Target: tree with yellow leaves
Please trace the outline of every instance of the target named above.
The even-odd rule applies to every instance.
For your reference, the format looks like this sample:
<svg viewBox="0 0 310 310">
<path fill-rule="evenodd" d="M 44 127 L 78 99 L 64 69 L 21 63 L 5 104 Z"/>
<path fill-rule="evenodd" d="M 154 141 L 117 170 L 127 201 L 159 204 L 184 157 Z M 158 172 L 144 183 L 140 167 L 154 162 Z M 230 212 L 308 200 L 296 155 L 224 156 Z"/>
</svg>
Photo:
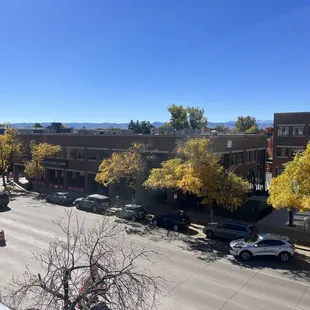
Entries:
<svg viewBox="0 0 310 310">
<path fill-rule="evenodd" d="M 297 151 L 293 160 L 285 164 L 285 171 L 280 175 L 272 179 L 269 189 L 269 194 L 268 203 L 272 205 L 276 210 L 285 207 L 292 208 L 296 208 L 302 211 L 310 211 L 310 144 L 309 142 L 305 151 Z"/>
<path fill-rule="evenodd" d="M 32 144 L 31 147 L 31 160 L 25 162 L 25 173 L 29 178 L 34 179 L 38 179 L 42 178 L 44 174 L 44 170 L 43 161 L 46 158 L 53 156 L 61 151 L 61 147 L 59 145 L 55 145 L 47 143 L 41 143 L 37 144 Z"/>
<path fill-rule="evenodd" d="M 21 149 L 21 145 L 18 132 L 14 128 L 8 127 L 7 127 L 4 135 L 0 135 L 0 168 L 2 176 L 3 186 L 6 187 L 5 176 L 8 172 L 9 168 L 12 163 L 12 158 L 13 154 L 17 155 L 20 153 Z"/>
<path fill-rule="evenodd" d="M 163 162 L 161 168 L 152 169 L 149 178 L 144 184 L 147 188 L 158 189 L 165 189 L 180 190 L 186 193 L 190 193 L 202 198 L 202 203 L 210 207 L 211 222 L 213 219 L 213 204 L 214 202 L 227 208 L 233 209 L 243 204 L 247 190 L 247 183 L 241 178 L 236 175 L 231 171 L 226 171 L 220 163 L 220 156 L 212 151 L 212 145 L 210 140 L 206 138 L 192 138 L 177 147 L 176 154 L 176 158 Z"/>
<path fill-rule="evenodd" d="M 152 160 L 152 155 L 149 151 L 147 153 L 148 145 L 141 143 L 132 143 L 132 145 L 127 151 L 119 153 L 114 152 L 111 157 L 103 160 L 99 167 L 95 180 L 105 186 L 117 182 L 122 178 L 126 178 L 130 187 L 133 189 L 133 200 L 135 200 L 138 186 L 144 181 L 147 169 L 148 163 Z"/>
</svg>

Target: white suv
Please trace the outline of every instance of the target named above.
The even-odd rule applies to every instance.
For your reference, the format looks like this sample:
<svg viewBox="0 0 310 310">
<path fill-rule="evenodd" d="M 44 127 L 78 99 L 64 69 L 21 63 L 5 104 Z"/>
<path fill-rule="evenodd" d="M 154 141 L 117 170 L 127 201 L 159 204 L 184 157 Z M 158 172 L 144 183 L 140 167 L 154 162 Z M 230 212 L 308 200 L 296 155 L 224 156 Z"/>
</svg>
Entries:
<svg viewBox="0 0 310 310">
<path fill-rule="evenodd" d="M 275 256 L 279 257 L 282 262 L 288 262 L 293 255 L 295 251 L 293 243 L 285 236 L 273 234 L 259 234 L 254 237 L 249 239 L 243 239 L 232 241 L 230 244 L 230 253 L 235 256 L 239 256 L 242 260 L 247 261 L 253 256 Z"/>
</svg>

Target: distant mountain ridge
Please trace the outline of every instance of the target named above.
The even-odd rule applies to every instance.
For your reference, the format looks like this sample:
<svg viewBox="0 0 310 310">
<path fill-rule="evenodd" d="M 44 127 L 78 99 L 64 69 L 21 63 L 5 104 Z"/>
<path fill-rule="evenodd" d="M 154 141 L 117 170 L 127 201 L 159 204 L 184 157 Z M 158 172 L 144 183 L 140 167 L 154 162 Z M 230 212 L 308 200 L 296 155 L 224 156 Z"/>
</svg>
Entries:
<svg viewBox="0 0 310 310">
<path fill-rule="evenodd" d="M 68 127 L 74 127 L 72 128 L 80 129 L 84 127 L 90 129 L 103 128 L 101 129 L 116 128 L 127 129 L 128 127 L 128 123 L 107 123 L 109 122 L 97 123 L 86 122 L 84 123 L 62 123 Z M 235 122 L 236 121 L 230 121 L 226 122 L 208 122 L 208 127 L 214 128 L 215 127 L 220 125 L 231 128 L 234 128 Z M 273 121 L 269 120 L 257 120 L 258 127 L 263 129 L 267 127 L 273 127 Z M 24 122 L 26 123 L 12 123 L 12 126 L 19 129 L 23 128 L 32 127 L 33 127 L 34 123 L 28 123 Z M 162 126 L 165 122 L 153 122 L 152 125 L 156 127 L 158 127 Z M 48 127 L 51 123 L 49 122 L 44 122 L 40 123 L 43 127 Z"/>
</svg>

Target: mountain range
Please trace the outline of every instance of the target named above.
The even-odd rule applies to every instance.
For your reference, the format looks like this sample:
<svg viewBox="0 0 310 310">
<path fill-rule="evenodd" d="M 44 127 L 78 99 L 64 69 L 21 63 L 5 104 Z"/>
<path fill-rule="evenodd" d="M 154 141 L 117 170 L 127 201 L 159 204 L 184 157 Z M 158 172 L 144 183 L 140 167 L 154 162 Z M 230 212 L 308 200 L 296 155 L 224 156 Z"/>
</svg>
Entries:
<svg viewBox="0 0 310 310">
<path fill-rule="evenodd" d="M 72 127 L 78 129 L 80 129 L 84 127 L 90 129 L 103 128 L 101 129 L 116 128 L 127 129 L 128 127 L 128 123 L 110 123 L 106 122 L 102 123 L 90 123 L 86 122 L 84 123 L 64 123 L 67 127 L 71 128 Z M 229 121 L 227 122 L 208 122 L 208 127 L 213 128 L 220 125 L 231 128 L 234 128 L 235 122 L 236 121 Z M 267 127 L 273 127 L 273 121 L 271 120 L 257 120 L 258 127 L 263 129 Z M 11 125 L 16 128 L 20 129 L 22 128 L 33 127 L 34 123 L 12 123 Z M 152 125 L 156 127 L 159 127 L 165 123 L 163 122 L 153 122 Z M 52 123 L 45 122 L 41 122 L 43 123 L 39 123 L 44 127 L 48 126 Z"/>
</svg>

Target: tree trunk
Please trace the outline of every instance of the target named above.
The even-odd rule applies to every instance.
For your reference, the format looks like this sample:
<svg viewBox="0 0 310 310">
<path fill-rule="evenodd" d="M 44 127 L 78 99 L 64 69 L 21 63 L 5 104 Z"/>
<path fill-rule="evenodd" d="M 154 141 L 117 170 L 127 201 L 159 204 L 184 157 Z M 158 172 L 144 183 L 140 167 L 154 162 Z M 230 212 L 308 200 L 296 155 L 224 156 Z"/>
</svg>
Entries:
<svg viewBox="0 0 310 310">
<path fill-rule="evenodd" d="M 209 204 L 210 218 L 210 222 L 213 222 L 214 213 L 213 204 L 211 203 Z"/>
<path fill-rule="evenodd" d="M 2 168 L 2 176 L 3 186 L 6 187 L 5 174 L 4 164 L 4 160 L 2 158 L 1 162 Z"/>
<path fill-rule="evenodd" d="M 64 275 L 63 283 L 64 293 L 64 310 L 66 310 L 70 309 L 69 291 L 69 280 L 70 272 L 69 270 L 65 270 Z"/>
<path fill-rule="evenodd" d="M 293 227 L 294 225 L 294 219 L 293 212 L 293 208 L 289 208 L 288 211 L 288 218 L 289 216 L 288 221 L 288 226 Z"/>
</svg>

